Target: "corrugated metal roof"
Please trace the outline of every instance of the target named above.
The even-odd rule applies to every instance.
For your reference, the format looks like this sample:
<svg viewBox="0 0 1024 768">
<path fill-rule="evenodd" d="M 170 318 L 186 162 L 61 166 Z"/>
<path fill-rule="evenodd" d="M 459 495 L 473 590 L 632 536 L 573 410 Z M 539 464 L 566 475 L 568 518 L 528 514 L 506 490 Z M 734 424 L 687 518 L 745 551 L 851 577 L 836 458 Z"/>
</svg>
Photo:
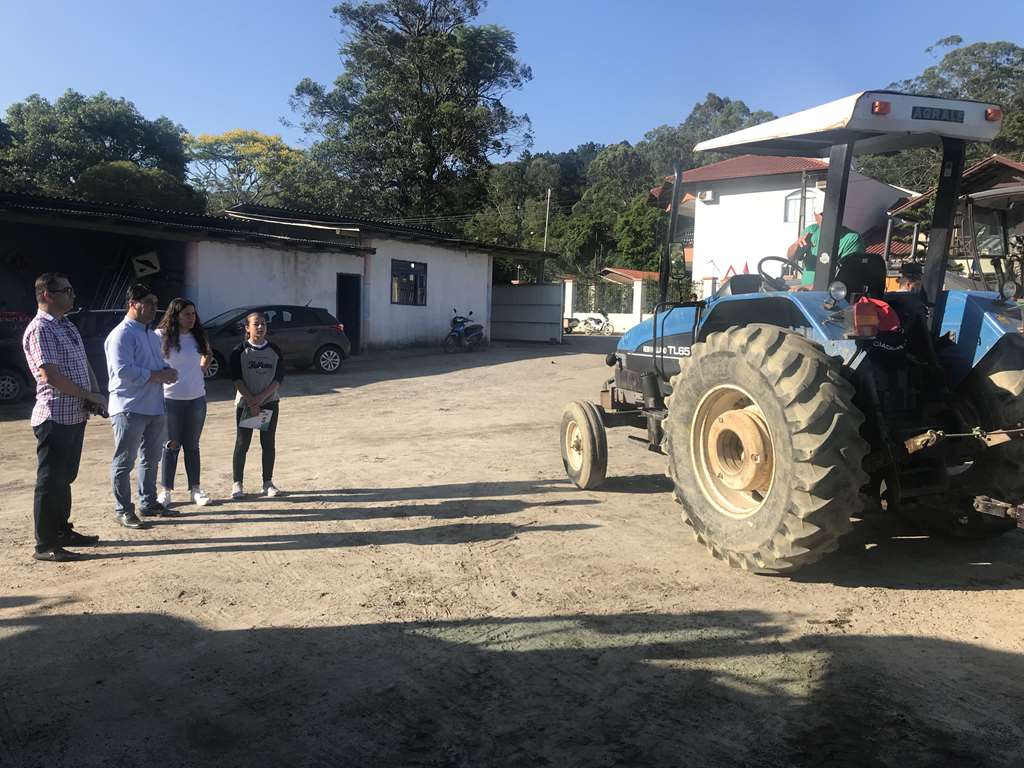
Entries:
<svg viewBox="0 0 1024 768">
<path fill-rule="evenodd" d="M 230 216 L 252 215 L 276 220 L 310 224 L 326 224 L 339 227 L 355 227 L 361 230 L 392 236 L 431 241 L 469 250 L 502 253 L 524 259 L 539 259 L 552 257 L 556 254 L 463 239 L 455 235 L 424 227 L 399 224 L 381 220 L 348 216 L 320 210 L 306 210 L 242 204 L 234 206 L 225 212 Z"/>
<path fill-rule="evenodd" d="M 332 233 L 303 231 L 299 233 L 279 224 L 256 224 L 226 217 L 119 204 L 98 202 L 64 197 L 0 193 L 0 221 L 6 212 L 37 217 L 55 217 L 72 221 L 99 221 L 114 226 L 119 225 L 207 235 L 226 238 L 250 240 L 287 245 L 333 249 L 356 253 L 372 253 L 373 249 L 361 245 L 356 239 L 349 236 L 340 237 Z"/>
</svg>

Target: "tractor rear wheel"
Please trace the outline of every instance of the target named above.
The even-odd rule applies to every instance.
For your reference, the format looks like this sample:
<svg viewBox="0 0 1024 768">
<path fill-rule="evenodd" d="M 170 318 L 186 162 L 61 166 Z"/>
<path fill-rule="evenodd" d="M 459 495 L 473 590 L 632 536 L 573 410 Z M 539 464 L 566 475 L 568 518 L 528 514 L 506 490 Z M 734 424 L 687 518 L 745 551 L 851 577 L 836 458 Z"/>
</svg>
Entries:
<svg viewBox="0 0 1024 768">
<path fill-rule="evenodd" d="M 983 514 L 973 509 L 973 496 L 984 495 L 1015 504 L 1024 503 L 1024 439 L 1017 439 L 988 449 L 978 455 L 970 468 L 952 480 L 957 491 L 952 498 L 922 500 L 921 508 L 913 517 L 923 528 L 939 534 L 958 538 L 979 539 L 1000 535 L 1017 528 L 1014 521 Z M 959 392 L 982 427 L 989 430 L 1024 427 L 1024 336 L 1012 333 L 1004 335 L 966 379 Z"/>
<path fill-rule="evenodd" d="M 858 432 L 864 417 L 853 404 L 854 387 L 842 377 L 839 361 L 799 334 L 770 325 L 751 325 L 711 334 L 704 342 L 694 344 L 673 381 L 664 428 L 669 470 L 685 520 L 711 554 L 735 567 L 762 572 L 792 571 L 836 549 L 839 537 L 850 529 L 850 512 L 859 509 L 860 489 L 868 480 L 860 465 L 869 448 Z"/>
<path fill-rule="evenodd" d="M 567 475 L 572 482 L 582 489 L 593 489 L 599 487 L 605 480 L 607 468 L 607 438 L 600 411 L 595 405 L 587 401 L 575 401 L 566 406 L 563 412 L 561 423 L 560 439 L 563 462 Z"/>
</svg>

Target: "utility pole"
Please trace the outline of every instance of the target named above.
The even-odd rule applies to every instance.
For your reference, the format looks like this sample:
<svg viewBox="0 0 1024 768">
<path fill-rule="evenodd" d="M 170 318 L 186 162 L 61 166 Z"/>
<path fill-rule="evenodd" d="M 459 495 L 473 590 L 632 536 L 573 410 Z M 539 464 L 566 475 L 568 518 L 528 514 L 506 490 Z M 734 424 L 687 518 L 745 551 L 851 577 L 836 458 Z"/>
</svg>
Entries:
<svg viewBox="0 0 1024 768">
<path fill-rule="evenodd" d="M 551 188 L 547 188 L 547 199 L 545 220 L 544 237 L 543 250 L 547 252 L 548 234 L 548 228 L 550 211 L 551 193 Z"/>
</svg>

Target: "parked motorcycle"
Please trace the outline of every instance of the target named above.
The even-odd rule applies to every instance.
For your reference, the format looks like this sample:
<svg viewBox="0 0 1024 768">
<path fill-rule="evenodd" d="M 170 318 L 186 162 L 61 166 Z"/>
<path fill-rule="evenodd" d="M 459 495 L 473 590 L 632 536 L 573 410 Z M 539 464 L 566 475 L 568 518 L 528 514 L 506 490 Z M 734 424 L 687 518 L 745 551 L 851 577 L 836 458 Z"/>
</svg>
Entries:
<svg viewBox="0 0 1024 768">
<path fill-rule="evenodd" d="M 573 317 L 565 318 L 564 329 L 564 333 L 568 334 L 572 334 L 577 330 L 580 325 L 580 319 Z"/>
<path fill-rule="evenodd" d="M 609 335 L 614 333 L 614 327 L 610 321 L 607 313 L 602 311 L 597 311 L 596 316 L 587 317 L 582 323 L 582 329 L 585 334 L 600 334 Z"/>
<path fill-rule="evenodd" d="M 444 340 L 442 350 L 446 353 L 459 350 L 468 352 L 483 345 L 485 340 L 483 325 L 471 322 L 472 310 L 465 316 L 458 315 L 457 309 L 453 308 L 453 317 L 451 321 L 451 330 Z"/>
</svg>

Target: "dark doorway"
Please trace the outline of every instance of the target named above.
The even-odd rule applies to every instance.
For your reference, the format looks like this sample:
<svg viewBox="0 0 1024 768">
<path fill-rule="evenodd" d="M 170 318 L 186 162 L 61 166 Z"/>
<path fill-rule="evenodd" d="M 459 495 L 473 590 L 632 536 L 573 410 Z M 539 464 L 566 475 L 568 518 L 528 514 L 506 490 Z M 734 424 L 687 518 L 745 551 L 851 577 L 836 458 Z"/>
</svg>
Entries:
<svg viewBox="0 0 1024 768">
<path fill-rule="evenodd" d="M 337 298 L 336 317 L 344 326 L 346 334 L 351 344 L 352 354 L 358 354 L 361 349 L 361 275 L 338 273 L 337 278 Z"/>
</svg>

